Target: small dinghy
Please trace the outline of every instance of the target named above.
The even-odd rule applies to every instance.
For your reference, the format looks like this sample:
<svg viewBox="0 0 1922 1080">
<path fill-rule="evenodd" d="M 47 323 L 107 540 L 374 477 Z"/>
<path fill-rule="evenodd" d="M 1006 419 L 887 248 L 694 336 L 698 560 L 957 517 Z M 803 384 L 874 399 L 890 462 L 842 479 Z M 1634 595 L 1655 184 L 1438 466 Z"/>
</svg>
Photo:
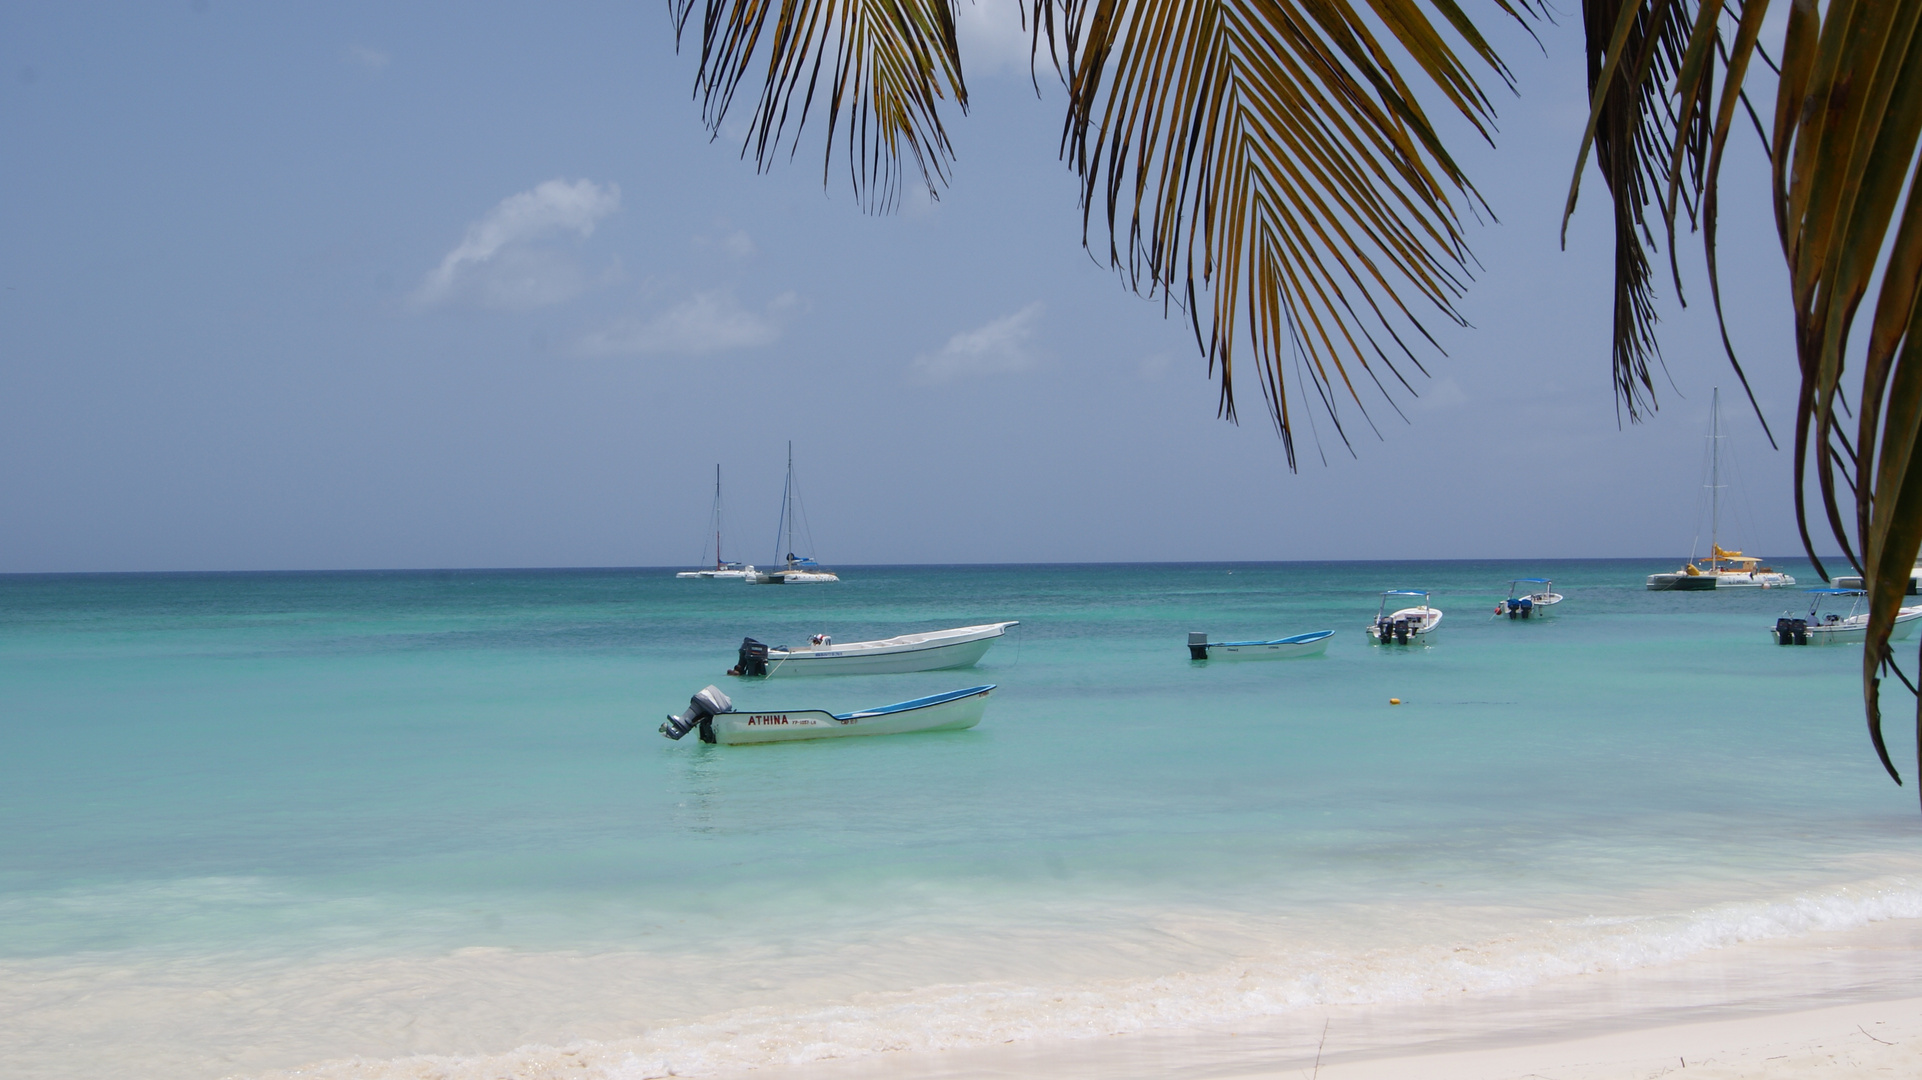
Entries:
<svg viewBox="0 0 1922 1080">
<path fill-rule="evenodd" d="M 1869 616 L 1864 603 L 1867 593 L 1859 588 L 1817 588 L 1806 590 L 1812 599 L 1808 614 L 1801 617 L 1788 612 L 1777 619 L 1770 635 L 1779 645 L 1795 645 L 1863 644 L 1866 640 Z M 1922 621 L 1922 606 L 1899 607 L 1890 635 L 1892 641 L 1908 640 Z M 1852 601 L 1847 616 L 1831 610 L 1825 613 L 1820 610 L 1825 601 L 1837 601 L 1845 597 Z"/>
<path fill-rule="evenodd" d="M 1516 579 L 1511 582 L 1511 589 L 1508 599 L 1497 603 L 1494 614 L 1498 617 L 1505 615 L 1510 619 L 1544 618 L 1554 613 L 1555 607 L 1565 598 L 1552 590 L 1552 581 L 1548 579 Z"/>
<path fill-rule="evenodd" d="M 1188 642 L 1191 659 L 1201 661 L 1212 659 L 1223 660 L 1279 659 L 1320 655 L 1325 652 L 1329 640 L 1334 634 L 1334 630 L 1321 630 L 1268 641 L 1209 642 L 1206 632 L 1190 632 Z"/>
<path fill-rule="evenodd" d="M 729 698 L 712 684 L 693 696 L 684 715 L 670 715 L 659 729 L 664 736 L 675 741 L 698 728 L 701 741 L 726 745 L 968 729 L 980 723 L 993 683 L 957 690 L 843 715 L 814 709 L 735 711 Z"/>
<path fill-rule="evenodd" d="M 974 665 L 1008 628 L 1019 624 L 1016 620 L 903 635 L 890 638 L 836 645 L 827 635 L 816 635 L 806 647 L 771 647 L 751 638 L 744 639 L 738 651 L 737 665 L 726 673 L 735 676 L 765 677 L 801 675 L 856 675 L 904 673 L 962 668 Z"/>
<path fill-rule="evenodd" d="M 1428 606 L 1429 594 L 1426 590 L 1391 590 L 1383 593 L 1377 617 L 1367 628 L 1368 635 L 1379 644 L 1396 644 L 1425 643 L 1426 638 L 1436 630 L 1443 616 L 1442 611 Z M 1409 598 L 1419 598 L 1420 604 L 1389 611 L 1390 601 L 1398 602 Z"/>
</svg>

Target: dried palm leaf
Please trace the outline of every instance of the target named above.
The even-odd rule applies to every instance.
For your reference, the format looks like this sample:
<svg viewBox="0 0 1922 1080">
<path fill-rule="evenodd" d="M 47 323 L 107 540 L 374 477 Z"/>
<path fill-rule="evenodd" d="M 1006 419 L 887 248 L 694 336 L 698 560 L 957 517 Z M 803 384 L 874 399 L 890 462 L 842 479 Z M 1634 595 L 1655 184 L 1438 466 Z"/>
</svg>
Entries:
<svg viewBox="0 0 1922 1080">
<path fill-rule="evenodd" d="M 1916 190 L 1918 135 L 1922 133 L 1922 1 L 1789 0 L 1772 129 L 1764 140 L 1771 161 L 1773 210 L 1790 276 L 1800 381 L 1795 442 L 1795 497 L 1804 546 L 1825 578 L 1829 575 L 1814 550 L 1806 494 L 1812 479 L 1832 536 L 1864 579 L 1872 607 L 1862 673 L 1871 740 L 1885 769 L 1901 783 L 1882 736 L 1878 677 L 1892 662 L 1888 639 L 1922 540 L 1922 370 L 1922 191 Z M 1768 0 L 1592 0 L 1585 7 L 1590 46 L 1595 140 L 1618 220 L 1641 223 L 1657 189 L 1671 242 L 1680 208 L 1699 206 L 1710 280 L 1720 318 L 1718 267 L 1715 261 L 1716 183 L 1725 146 L 1754 56 Z M 1861 303 L 1879 276 L 1880 286 L 1862 359 L 1853 438 L 1844 425 L 1848 342 Z M 1635 147 L 1635 155 L 1599 152 L 1604 135 Z M 1629 319 L 1631 333 L 1652 342 L 1653 317 Z M 1617 318 L 1617 358 L 1623 355 L 1623 319 Z M 1634 277 L 1618 264 L 1618 305 L 1621 283 Z M 1714 60 L 1724 63 L 1718 91 Z"/>
<path fill-rule="evenodd" d="M 701 54 L 696 86 L 707 127 L 717 138 L 744 79 L 759 68 L 762 84 L 742 147 L 763 170 L 771 165 L 793 121 L 789 155 L 793 154 L 818 90 L 827 90 L 827 138 L 822 168 L 825 183 L 834 160 L 837 131 L 845 139 L 849 179 L 857 195 L 870 210 L 888 210 L 899 198 L 902 160 L 911 158 L 932 197 L 945 182 L 953 152 L 938 107 L 950 93 L 964 113 L 967 106 L 951 0 L 780 0 L 778 7 L 769 0 L 706 0 L 701 27 Z M 694 8 L 694 0 L 670 0 L 678 41 Z M 765 34 L 768 55 L 757 63 L 756 54 Z"/>
<path fill-rule="evenodd" d="M 1137 291 L 1185 307 L 1212 374 L 1220 365 L 1220 414 L 1235 418 L 1235 353 L 1242 333 L 1253 353 L 1262 391 L 1293 468 L 1295 453 L 1285 370 L 1312 387 L 1344 444 L 1349 440 L 1340 402 L 1345 396 L 1367 416 L 1348 364 L 1355 363 L 1386 393 L 1377 365 L 1406 386 L 1399 362 L 1422 366 L 1408 339 L 1417 335 L 1439 350 L 1420 313 L 1463 324 L 1456 302 L 1471 271 L 1454 198 L 1476 204 L 1474 190 L 1444 146 L 1389 50 L 1396 45 L 1444 101 L 1487 137 L 1492 120 L 1488 100 L 1447 35 L 1414 0 L 1370 0 L 1365 10 L 1345 0 L 1032 0 L 1036 53 L 1046 46 L 1071 95 L 1062 150 L 1083 183 L 1084 242 L 1098 213 L 1107 221 L 1109 261 Z M 1458 41 L 1506 83 L 1509 73 L 1453 0 L 1429 0 Z"/>
</svg>

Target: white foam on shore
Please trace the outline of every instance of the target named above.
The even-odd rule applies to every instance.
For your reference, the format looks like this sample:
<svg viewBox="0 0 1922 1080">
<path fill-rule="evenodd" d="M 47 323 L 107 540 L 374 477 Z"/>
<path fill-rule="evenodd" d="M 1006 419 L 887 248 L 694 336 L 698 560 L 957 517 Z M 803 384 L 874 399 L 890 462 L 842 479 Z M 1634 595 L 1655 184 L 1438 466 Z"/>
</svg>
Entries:
<svg viewBox="0 0 1922 1080">
<path fill-rule="evenodd" d="M 1790 897 L 1714 905 L 1655 917 L 1528 918 L 1462 910 L 1454 927 L 1512 925 L 1513 932 L 1417 944 L 1344 946 L 1326 934 L 1291 934 L 1234 963 L 1152 976 L 1068 982 L 971 982 L 856 993 L 827 975 L 766 985 L 733 997 L 754 1004 L 669 1020 L 677 988 L 703 978 L 699 961 L 665 966 L 646 952 L 599 956 L 466 950 L 456 957 L 316 965 L 275 975 L 275 991 L 249 995 L 248 1022 L 225 1034 L 198 981 L 219 979 L 217 964 L 194 978 L 145 979 L 138 970 L 118 969 L 113 994 L 93 994 L 82 977 L 65 981 L 65 1001 L 28 1001 L 17 983 L 6 1004 L 14 1018 L 36 1013 L 53 1025 L 38 1031 L 37 1048 L 68 1045 L 109 1006 L 121 1031 L 148 1021 L 148 1039 L 171 1029 L 198 1043 L 198 1065 L 170 1070 L 180 1076 L 207 1076 L 214 1060 L 229 1074 L 327 1080 L 464 1080 L 486 1078 L 702 1076 L 903 1051 L 941 1051 L 1032 1040 L 1067 1040 L 1253 1022 L 1331 1005 L 1377 1005 L 1520 990 L 1576 974 L 1650 969 L 1746 942 L 1781 942 L 1893 920 L 1922 919 L 1922 878 L 1891 876 Z M 353 1018 L 375 992 L 416 1009 L 389 1039 L 367 1038 L 370 1013 Z M 144 1054 L 142 1076 L 166 1076 L 150 1043 L 125 1046 L 129 1068 Z M 570 1038 L 585 1027 L 564 1017 L 599 1011 L 598 1038 Z M 653 967 L 623 989 L 608 988 L 609 973 Z M 328 1053 L 317 1046 L 362 1056 L 275 1071 Z M 319 1027 L 298 1039 L 304 999 L 311 999 Z M 1221 933 L 1248 939 L 1232 913 L 1217 913 Z M 1189 913 L 1185 934 L 1206 932 L 1202 913 Z M 220 1053 L 221 1037 L 246 1045 L 247 1053 Z M 518 1049 L 487 1050 L 504 1038 L 528 1042 Z M 927 942 L 894 942 L 877 947 L 922 948 Z M 831 950 L 808 963 L 835 963 Z"/>
</svg>

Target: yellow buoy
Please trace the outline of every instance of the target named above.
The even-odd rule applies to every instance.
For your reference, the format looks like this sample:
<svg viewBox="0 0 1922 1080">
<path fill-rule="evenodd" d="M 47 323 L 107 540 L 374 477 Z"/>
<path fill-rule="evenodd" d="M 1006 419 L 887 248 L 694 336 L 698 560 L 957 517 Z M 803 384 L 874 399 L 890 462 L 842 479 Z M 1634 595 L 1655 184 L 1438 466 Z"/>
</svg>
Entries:
<svg viewBox="0 0 1922 1080">
<path fill-rule="evenodd" d="M 1401 699 L 1397 698 L 1391 698 L 1389 703 L 1392 705 L 1397 705 L 1401 704 Z"/>
</svg>

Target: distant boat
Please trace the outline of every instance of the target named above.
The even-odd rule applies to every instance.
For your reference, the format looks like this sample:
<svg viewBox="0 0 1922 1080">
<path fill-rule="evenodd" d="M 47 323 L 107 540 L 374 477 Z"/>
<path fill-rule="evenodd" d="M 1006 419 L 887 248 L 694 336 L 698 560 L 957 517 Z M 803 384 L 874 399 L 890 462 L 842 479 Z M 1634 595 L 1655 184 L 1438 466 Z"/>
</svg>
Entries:
<svg viewBox="0 0 1922 1080">
<path fill-rule="evenodd" d="M 759 570 L 752 566 L 747 567 L 744 579 L 751 584 L 798 584 L 839 582 L 837 573 L 819 565 L 812 557 L 797 556 L 794 552 L 795 540 L 795 520 L 799 516 L 803 533 L 807 532 L 805 514 L 801 511 L 799 495 L 794 476 L 792 445 L 790 440 L 788 448 L 788 464 L 780 520 L 777 530 L 776 552 L 786 551 L 784 559 L 776 555 L 781 567 L 769 570 Z"/>
<path fill-rule="evenodd" d="M 857 736 L 971 729 L 981 721 L 993 683 L 946 692 L 857 712 L 836 714 L 816 709 L 763 709 L 746 712 L 735 712 L 730 701 L 717 687 L 709 686 L 692 698 L 687 712 L 670 717 L 659 727 L 664 736 L 677 740 L 698 727 L 702 741 L 730 745 Z"/>
<path fill-rule="evenodd" d="M 1504 615 L 1511 619 L 1543 618 L 1549 616 L 1564 599 L 1563 595 L 1553 591 L 1551 579 L 1512 579 L 1509 598 L 1496 604 L 1495 613 L 1498 617 Z"/>
<path fill-rule="evenodd" d="M 1711 556 L 1705 560 L 1690 559 L 1678 572 L 1649 575 L 1646 581 L 1647 589 L 1655 591 L 1699 591 L 1723 588 L 1748 587 L 1768 588 L 1794 586 L 1794 577 L 1763 565 L 1760 558 L 1745 556 L 1742 552 L 1723 549 L 1719 544 L 1720 491 L 1725 487 L 1720 476 L 1721 441 L 1725 438 L 1720 429 L 1719 392 L 1717 388 L 1712 399 L 1708 481 L 1705 485 L 1711 495 Z"/>
<path fill-rule="evenodd" d="M 683 579 L 744 579 L 752 568 L 726 561 L 722 555 L 721 532 L 722 518 L 721 469 L 718 463 L 716 469 L 716 482 L 710 523 L 714 536 L 714 567 L 678 572 L 675 577 Z"/>
<path fill-rule="evenodd" d="M 1234 660 L 1279 659 L 1311 656 L 1325 654 L 1329 639 L 1335 634 L 1334 630 L 1321 630 L 1292 636 L 1264 641 L 1209 642 L 1207 632 L 1191 632 L 1187 641 L 1191 660 Z"/>
<path fill-rule="evenodd" d="M 1428 605 L 1429 593 L 1424 590 L 1393 590 L 1384 592 L 1377 617 L 1367 628 L 1368 633 L 1378 644 L 1422 642 L 1439 627 L 1443 612 Z M 1389 602 L 1420 598 L 1420 604 L 1389 611 Z"/>
<path fill-rule="evenodd" d="M 745 676 L 853 675 L 916 672 L 962 668 L 974 665 L 1015 621 L 1005 621 L 838 645 L 823 634 L 806 646 L 792 648 L 767 646 L 749 637 L 739 648 L 737 666 L 727 674 Z"/>
<path fill-rule="evenodd" d="M 1869 616 L 1862 603 L 1867 594 L 1862 589 L 1840 588 L 1817 588 L 1806 590 L 1811 600 L 1808 614 L 1804 617 L 1786 613 L 1777 619 L 1770 636 L 1781 645 L 1861 644 L 1866 641 Z M 1922 622 L 1922 606 L 1899 607 L 1889 640 L 1908 640 Z M 1845 597 L 1850 598 L 1851 604 L 1847 616 L 1833 611 L 1821 613 L 1823 602 L 1835 601 Z"/>
<path fill-rule="evenodd" d="M 1922 565 L 1918 565 L 1913 568 L 1904 591 L 1906 595 L 1922 595 Z M 1859 576 L 1837 576 L 1831 581 L 1835 588 L 1858 590 L 1865 588 L 1863 578 Z"/>
</svg>

